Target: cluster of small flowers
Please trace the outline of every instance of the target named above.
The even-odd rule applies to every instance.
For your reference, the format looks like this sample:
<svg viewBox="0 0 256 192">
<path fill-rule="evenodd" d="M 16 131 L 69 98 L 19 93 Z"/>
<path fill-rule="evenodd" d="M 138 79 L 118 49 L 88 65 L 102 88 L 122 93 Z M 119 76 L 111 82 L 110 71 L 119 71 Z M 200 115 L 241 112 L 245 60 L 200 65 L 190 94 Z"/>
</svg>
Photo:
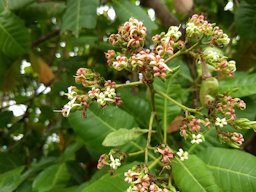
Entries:
<svg viewBox="0 0 256 192">
<path fill-rule="evenodd" d="M 157 151 L 162 155 L 161 163 L 162 162 L 164 166 L 163 167 L 167 169 L 170 169 L 171 158 L 172 159 L 174 158 L 174 154 L 173 153 L 168 146 L 164 145 L 160 145 L 162 146 L 157 147 Z M 188 159 L 188 152 L 184 151 L 180 148 L 178 152 L 176 153 L 181 160 L 183 161 L 187 159 Z"/>
<path fill-rule="evenodd" d="M 227 61 L 226 57 L 225 57 L 217 51 L 212 49 L 206 49 L 203 53 L 203 58 L 206 62 L 208 64 L 214 67 L 217 72 L 221 72 L 221 73 L 230 77 L 232 77 L 233 76 L 235 71 L 236 71 L 236 62 L 233 60 Z"/>
<path fill-rule="evenodd" d="M 165 188 L 160 187 L 156 184 L 156 180 L 153 175 L 150 174 L 147 167 L 143 166 L 136 166 L 138 167 L 133 167 L 133 168 L 124 173 L 125 179 L 125 181 L 129 183 L 130 185 L 130 186 L 127 190 L 127 192 L 169 192 L 169 190 Z"/>
<path fill-rule="evenodd" d="M 246 107 L 246 105 L 244 101 L 239 98 L 234 98 L 230 96 L 225 96 L 218 98 L 218 100 L 216 104 L 215 103 L 215 108 L 216 112 L 220 112 L 228 122 L 234 121 L 236 119 L 236 115 L 235 110 L 236 107 L 242 110 L 244 110 Z"/>
<path fill-rule="evenodd" d="M 109 153 L 111 154 L 102 154 L 99 159 L 98 161 L 97 168 L 99 169 L 104 168 L 102 167 L 109 165 L 112 170 L 116 170 L 120 165 L 121 167 L 121 162 L 123 161 L 124 157 L 122 154 L 115 154 L 115 156 L 119 156 L 115 158 L 113 154 Z"/>
<path fill-rule="evenodd" d="M 184 119 L 182 123 L 182 125 L 180 129 L 180 133 L 182 137 L 187 138 L 191 138 L 191 143 L 194 144 L 198 144 L 204 141 L 204 136 L 201 134 L 200 133 L 201 127 L 204 126 L 208 127 L 210 125 L 210 121 L 207 118 L 203 120 L 195 118 L 194 116 L 189 116 L 189 117 Z"/>
<path fill-rule="evenodd" d="M 138 19 L 130 18 L 129 21 L 120 26 L 118 30 L 118 34 L 112 34 L 109 38 L 109 42 L 113 45 L 119 45 L 122 47 L 127 48 L 133 50 L 144 46 L 144 41 L 146 34 L 146 28 L 141 21 L 136 20 Z"/>
<path fill-rule="evenodd" d="M 162 162 L 164 166 L 163 167 L 167 169 L 170 169 L 171 158 L 172 160 L 174 156 L 169 147 L 164 145 L 160 145 L 162 146 L 157 147 L 157 151 L 162 155 L 161 163 Z"/>
<path fill-rule="evenodd" d="M 165 78 L 167 76 L 167 72 L 170 71 L 169 67 L 165 64 L 164 56 L 168 56 L 173 55 L 175 48 L 179 48 L 184 47 L 184 41 L 177 41 L 181 37 L 181 33 L 178 27 L 171 26 L 166 34 L 164 33 L 158 34 L 153 37 L 154 47 L 152 50 L 143 48 L 145 35 L 146 35 L 146 29 L 142 23 L 132 17 L 131 19 L 119 28 L 118 34 L 114 34 L 109 37 L 109 40 L 112 45 L 121 45 L 122 49 L 126 49 L 125 54 L 117 52 L 113 50 L 109 50 L 105 55 L 107 59 L 107 63 L 111 66 L 118 71 L 125 70 L 131 71 L 136 70 L 139 72 L 151 74 L 154 76 Z"/>
<path fill-rule="evenodd" d="M 81 84 L 85 87 L 94 86 L 99 86 L 100 82 L 100 75 L 94 72 L 90 69 L 86 68 L 79 68 L 76 73 L 75 77 L 75 81 L 77 84 Z"/>
<path fill-rule="evenodd" d="M 244 141 L 243 135 L 240 133 L 234 132 L 222 131 L 218 131 L 217 133 L 218 137 L 222 142 L 227 143 L 232 146 L 236 148 L 239 148 L 240 146 Z"/>
<path fill-rule="evenodd" d="M 226 96 L 220 95 L 215 99 L 217 100 L 213 101 L 210 107 L 211 109 L 211 113 L 210 115 L 214 118 L 210 118 L 217 129 L 217 135 L 220 140 L 229 144 L 232 146 L 239 147 L 242 143 L 244 141 L 243 136 L 242 134 L 235 132 L 231 132 L 220 130 L 222 128 L 229 124 L 235 128 L 237 128 L 236 123 L 237 125 L 236 119 L 236 115 L 235 108 L 237 107 L 242 110 L 246 109 L 246 105 L 244 101 L 239 98 L 234 98 L 230 96 Z"/>
<path fill-rule="evenodd" d="M 211 35 L 211 41 L 210 39 L 209 45 L 216 45 L 221 47 L 227 45 L 230 41 L 229 37 L 224 33 L 223 32 L 218 26 L 214 26 L 214 24 L 209 23 L 204 17 L 203 15 L 198 15 L 196 14 L 191 17 L 191 19 L 187 22 L 186 27 L 186 32 L 187 38 L 202 38 L 203 36 L 210 37 Z"/>
<path fill-rule="evenodd" d="M 181 40 L 179 40 L 182 34 L 179 30 L 179 27 L 173 26 L 172 26 L 168 29 L 167 33 L 162 32 L 161 34 L 158 34 L 152 37 L 152 39 L 154 43 L 154 52 L 159 55 L 162 56 L 167 55 L 171 55 L 174 53 L 174 49 L 176 48 L 180 49 L 184 47 L 185 43 Z"/>
<path fill-rule="evenodd" d="M 83 68 L 81 68 L 77 70 L 75 78 L 76 82 L 76 83 L 81 84 L 85 87 L 90 88 L 92 89 L 88 91 L 88 93 L 81 91 L 77 88 L 74 86 L 69 87 L 68 89 L 68 93 L 64 94 L 66 95 L 70 101 L 65 105 L 64 106 L 61 111 L 64 117 L 68 117 L 70 113 L 71 110 L 75 108 L 82 108 L 83 110 L 83 115 L 86 116 L 86 110 L 90 105 L 93 101 L 95 101 L 102 107 L 106 106 L 107 104 L 111 104 L 120 105 L 122 102 L 120 97 L 116 95 L 115 86 L 115 82 L 109 80 L 105 82 L 104 86 L 102 87 L 100 83 L 102 81 L 100 76 L 96 73 L 93 72 L 89 69 Z"/>
<path fill-rule="evenodd" d="M 111 104 L 120 105 L 122 101 L 121 102 L 121 98 L 116 95 L 115 87 L 116 83 L 109 80 L 104 84 L 104 88 L 101 89 L 94 87 L 88 92 L 88 95 L 90 99 L 95 99 L 99 105 L 103 107 L 108 104 Z"/>
</svg>

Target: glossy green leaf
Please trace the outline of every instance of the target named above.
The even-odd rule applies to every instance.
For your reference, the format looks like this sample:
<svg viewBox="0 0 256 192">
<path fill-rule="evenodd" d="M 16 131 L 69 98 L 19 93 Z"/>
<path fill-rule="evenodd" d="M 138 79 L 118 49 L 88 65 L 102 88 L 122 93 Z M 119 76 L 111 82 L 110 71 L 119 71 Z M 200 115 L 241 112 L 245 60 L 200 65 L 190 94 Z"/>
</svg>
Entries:
<svg viewBox="0 0 256 192">
<path fill-rule="evenodd" d="M 117 0 L 113 0 L 113 5 L 115 9 L 117 15 L 121 22 L 125 22 L 129 20 L 130 17 L 133 17 L 141 21 L 142 21 L 149 31 L 156 29 L 157 29 L 157 25 L 153 22 L 147 14 L 141 7 L 137 6 L 129 1 L 125 0 L 121 1 Z"/>
<path fill-rule="evenodd" d="M 78 192 L 112 192 L 124 192 L 129 186 L 129 184 L 124 181 L 124 172 L 128 171 L 129 169 L 135 165 L 137 164 L 135 163 L 131 163 L 133 164 L 126 165 L 118 169 L 112 176 L 108 173 L 103 176 L 96 181 L 89 185 L 90 186 L 85 186 L 85 188 Z"/>
<path fill-rule="evenodd" d="M 218 192 L 222 190 L 219 187 L 216 183 L 214 178 L 211 172 L 207 167 L 204 162 L 194 155 L 189 155 L 189 156 L 188 160 L 181 161 L 181 160 L 177 158 L 173 163 L 172 170 L 173 176 L 175 183 L 180 191 L 185 192 Z"/>
<path fill-rule="evenodd" d="M 13 57 L 22 55 L 27 52 L 30 46 L 30 35 L 24 25 L 22 21 L 16 16 L 10 12 L 6 10 L 7 11 L 3 11 L 0 15 L 0 49 L 5 55 Z"/>
<path fill-rule="evenodd" d="M 6 2 L 6 6 L 11 10 L 15 10 L 20 9 L 26 6 L 27 5 L 28 5 L 34 1 L 35 0 L 5 0 Z"/>
<path fill-rule="evenodd" d="M 110 132 L 115 131 L 121 128 L 131 128 L 136 127 L 136 124 L 134 118 L 126 112 L 116 107 L 112 106 L 108 106 L 104 109 L 100 108 L 97 104 L 90 106 L 90 108 L 87 112 L 87 118 L 83 118 L 81 112 L 79 111 L 71 114 L 69 120 L 70 124 L 78 136 L 82 138 L 87 147 L 92 147 L 96 152 L 97 150 L 102 151 L 102 143 L 104 139 Z"/>
<path fill-rule="evenodd" d="M 24 169 L 24 166 L 21 166 L 9 171 L 2 174 L 0 174 L 0 192 L 11 192 L 15 190 L 21 183 L 24 179 L 21 174 Z"/>
<path fill-rule="evenodd" d="M 256 73 L 249 74 L 240 72 L 241 73 L 236 73 L 234 78 L 231 78 L 221 81 L 220 82 L 219 90 L 221 93 L 230 92 L 231 95 L 235 97 L 242 97 L 249 96 L 255 94 L 256 94 L 256 88 L 255 84 L 256 80 Z"/>
<path fill-rule="evenodd" d="M 58 164 L 54 165 L 48 167 L 39 174 L 35 179 L 32 186 L 34 192 L 47 192 L 52 189 L 56 187 L 56 186 L 61 187 L 61 186 L 64 187 L 69 179 L 70 177 L 66 166 L 63 162 L 63 164 L 57 165 Z"/>
<path fill-rule="evenodd" d="M 99 5 L 99 0 L 68 0 L 67 3 L 67 8 L 63 16 L 62 32 L 69 30 L 73 32 L 77 38 L 79 36 L 79 32 L 81 28 L 86 28 L 91 29 L 95 27 L 96 26 L 97 18 L 96 10 L 98 5 Z"/>
<path fill-rule="evenodd" d="M 197 155 L 205 162 L 207 166 L 212 172 L 215 178 L 218 185 L 225 191 L 239 192 L 243 191 L 250 192 L 254 192 L 256 189 L 256 157 L 248 153 L 233 149 L 213 148 L 208 148 L 208 149 Z"/>
<path fill-rule="evenodd" d="M 256 12 L 256 1 L 249 3 L 245 1 L 242 1 L 239 6 L 235 14 L 235 21 L 236 29 L 239 35 L 244 38 L 249 39 L 256 39 L 256 16 L 255 18 Z"/>
<path fill-rule="evenodd" d="M 112 147 L 116 146 L 120 146 L 125 144 L 140 137 L 142 135 L 148 131 L 147 129 L 134 128 L 132 129 L 125 129 L 121 128 L 108 134 L 103 141 L 102 145 L 103 144 L 105 146 L 112 146 Z"/>
</svg>

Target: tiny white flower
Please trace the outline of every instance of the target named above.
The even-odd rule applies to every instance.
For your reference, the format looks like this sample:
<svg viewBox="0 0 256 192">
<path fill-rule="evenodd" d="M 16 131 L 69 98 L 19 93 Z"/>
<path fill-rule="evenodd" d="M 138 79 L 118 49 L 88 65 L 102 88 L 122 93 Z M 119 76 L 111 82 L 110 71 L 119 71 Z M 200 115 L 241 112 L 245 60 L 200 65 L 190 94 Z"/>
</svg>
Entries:
<svg viewBox="0 0 256 192">
<path fill-rule="evenodd" d="M 197 134 L 196 136 L 196 134 L 192 134 L 192 138 L 191 143 L 194 144 L 194 143 L 198 144 L 202 142 L 203 140 L 203 139 L 201 134 Z"/>
<path fill-rule="evenodd" d="M 192 22 L 188 22 L 186 26 L 186 31 L 189 37 L 190 35 L 190 37 L 194 34 L 196 34 L 200 32 L 200 31 L 199 27 L 195 25 L 196 24 Z"/>
<path fill-rule="evenodd" d="M 175 41 L 179 39 L 181 36 L 182 35 L 180 31 L 179 32 L 179 27 L 175 26 L 171 26 L 168 31 L 166 35 L 167 36 L 174 37 Z"/>
<path fill-rule="evenodd" d="M 105 95 L 102 91 L 98 96 L 97 98 L 97 102 L 102 106 L 104 106 L 106 104 L 106 100 Z"/>
<path fill-rule="evenodd" d="M 236 62 L 233 60 L 232 60 L 228 62 L 228 66 L 231 70 L 233 72 L 237 71 L 236 70 Z"/>
<path fill-rule="evenodd" d="M 116 95 L 115 90 L 114 88 L 107 87 L 107 88 L 104 93 L 106 97 L 110 98 L 114 99 L 112 98 L 115 98 Z"/>
<path fill-rule="evenodd" d="M 182 162 L 183 161 L 186 159 L 188 159 L 188 152 L 184 151 L 182 150 L 184 149 L 179 149 L 179 152 L 178 150 L 177 154 L 180 158 Z"/>
<path fill-rule="evenodd" d="M 72 108 L 77 106 L 81 106 L 81 104 L 79 104 L 75 103 L 76 99 L 76 97 L 75 97 L 65 105 L 64 106 L 62 110 L 61 109 L 62 114 L 64 117 L 68 117 L 70 112 Z"/>
<path fill-rule="evenodd" d="M 110 162 L 111 160 L 110 164 L 109 164 L 112 169 L 117 169 L 121 164 L 120 160 L 118 159 L 114 159 L 114 158 L 111 154 L 110 157 Z"/>
<path fill-rule="evenodd" d="M 77 94 L 77 92 L 75 90 L 76 87 L 75 86 L 71 86 L 69 87 L 68 88 L 68 93 L 65 93 L 65 95 L 69 98 L 67 99 L 72 100 Z"/>
<path fill-rule="evenodd" d="M 226 125 L 227 125 L 227 121 L 226 118 L 219 119 L 221 118 L 217 117 L 215 123 L 216 126 L 222 127 Z"/>
</svg>

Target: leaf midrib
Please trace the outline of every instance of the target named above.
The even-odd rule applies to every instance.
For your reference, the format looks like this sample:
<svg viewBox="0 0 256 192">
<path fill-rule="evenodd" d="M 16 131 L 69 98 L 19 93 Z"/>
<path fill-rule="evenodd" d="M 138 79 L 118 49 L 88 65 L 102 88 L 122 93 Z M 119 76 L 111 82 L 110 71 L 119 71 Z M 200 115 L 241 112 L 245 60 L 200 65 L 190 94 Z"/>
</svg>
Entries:
<svg viewBox="0 0 256 192">
<path fill-rule="evenodd" d="M 97 116 L 91 109 L 90 111 L 96 119 L 100 121 L 100 122 L 111 130 L 114 131 L 118 130 L 116 129 L 109 124 L 105 121 L 102 119 L 98 117 L 100 116 Z"/>
<path fill-rule="evenodd" d="M 14 37 L 5 29 L 3 24 L 1 22 L 0 25 L 0 29 L 2 29 L 5 34 L 10 38 L 11 38 L 13 43 L 17 45 L 16 46 L 23 52 L 24 50 L 22 46 L 20 46 L 20 44 L 14 39 L 16 38 L 12 38 Z"/>
<path fill-rule="evenodd" d="M 243 176 L 252 178 L 256 180 L 256 176 L 254 176 L 244 173 L 236 171 L 230 169 L 222 168 L 224 167 L 219 167 L 211 165 L 207 165 L 207 167 L 211 168 L 209 169 L 214 169 L 224 172 L 228 172 L 233 174 L 242 175 Z"/>
<path fill-rule="evenodd" d="M 57 180 L 59 177 L 62 167 L 64 166 L 66 166 L 62 164 L 62 165 L 59 166 L 55 175 L 54 176 L 52 184 L 52 186 L 56 184 L 57 182 Z M 65 168 L 66 167 L 64 167 L 64 168 Z"/>
<path fill-rule="evenodd" d="M 185 170 L 192 178 L 198 185 L 199 187 L 203 189 L 203 191 L 207 192 L 204 188 L 197 180 L 194 176 L 189 170 L 181 161 L 182 160 L 179 160 L 178 158 L 176 159 Z"/>
</svg>

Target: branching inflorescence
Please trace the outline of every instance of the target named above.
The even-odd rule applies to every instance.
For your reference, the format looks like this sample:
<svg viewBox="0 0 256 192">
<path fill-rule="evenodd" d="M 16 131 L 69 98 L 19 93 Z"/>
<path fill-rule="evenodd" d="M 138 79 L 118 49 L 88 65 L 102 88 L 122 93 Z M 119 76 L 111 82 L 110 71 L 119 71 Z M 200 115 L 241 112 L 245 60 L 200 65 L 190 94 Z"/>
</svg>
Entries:
<svg viewBox="0 0 256 192">
<path fill-rule="evenodd" d="M 86 116 L 86 110 L 93 102 L 97 102 L 102 108 L 110 104 L 119 105 L 122 103 L 121 97 L 116 93 L 116 89 L 127 86 L 131 86 L 144 85 L 148 88 L 152 110 L 149 126 L 146 146 L 133 154 L 134 156 L 145 152 L 145 163 L 132 168 L 125 173 L 125 181 L 131 185 L 127 191 L 148 191 L 152 192 L 169 191 L 174 191 L 171 181 L 168 177 L 158 178 L 149 172 L 157 164 L 164 169 L 171 169 L 173 160 L 178 159 L 183 161 L 189 158 L 188 153 L 182 149 L 172 149 L 168 144 L 166 133 L 160 126 L 153 126 L 154 122 L 158 122 L 154 101 L 154 96 L 156 93 L 179 107 L 184 111 L 184 116 L 180 130 L 180 135 L 186 139 L 190 139 L 191 143 L 195 145 L 204 141 L 204 131 L 211 129 L 216 129 L 217 137 L 223 142 L 235 147 L 240 147 L 244 140 L 242 134 L 226 128 L 231 126 L 236 129 L 256 129 L 255 123 L 244 118 L 236 118 L 235 107 L 242 110 L 246 108 L 245 102 L 238 98 L 233 98 L 227 94 L 220 94 L 218 91 L 218 80 L 225 77 L 232 77 L 236 69 L 235 65 L 235 61 L 227 59 L 219 49 L 229 44 L 230 40 L 228 36 L 217 26 L 208 22 L 202 15 L 193 15 L 186 25 L 186 31 L 184 40 L 181 39 L 182 34 L 177 26 L 171 26 L 166 33 L 156 34 L 152 39 L 152 45 L 150 49 L 144 47 L 146 34 L 147 30 L 143 23 L 134 18 L 130 18 L 129 21 L 120 26 L 117 34 L 110 35 L 109 41 L 117 50 L 108 50 L 105 54 L 109 66 L 118 71 L 126 70 L 136 72 L 142 76 L 140 81 L 123 84 L 117 84 L 110 80 L 105 80 L 97 73 L 90 69 L 82 68 L 78 69 L 75 78 L 76 83 L 80 84 L 86 89 L 80 90 L 75 86 L 69 87 L 67 95 L 70 101 L 63 107 L 62 112 L 63 116 L 67 117 L 72 109 L 81 109 Z M 153 83 L 155 78 L 159 78 L 164 81 L 171 76 L 175 71 L 180 70 L 176 67 L 170 67 L 169 62 L 173 59 L 183 54 L 187 54 L 193 57 L 196 63 L 201 78 L 200 93 L 201 108 L 190 108 L 180 103 L 166 94 L 154 88 Z M 117 150 L 113 150 L 108 154 L 104 154 L 99 158 L 98 169 L 108 164 L 112 170 L 117 169 L 129 154 L 125 154 Z M 150 146 L 151 140 L 152 129 L 162 132 L 164 136 L 162 142 L 158 146 L 154 148 Z M 148 155 L 154 162 L 149 164 L 148 159 Z M 152 155 L 151 150 L 155 150 L 158 155 Z"/>
</svg>

